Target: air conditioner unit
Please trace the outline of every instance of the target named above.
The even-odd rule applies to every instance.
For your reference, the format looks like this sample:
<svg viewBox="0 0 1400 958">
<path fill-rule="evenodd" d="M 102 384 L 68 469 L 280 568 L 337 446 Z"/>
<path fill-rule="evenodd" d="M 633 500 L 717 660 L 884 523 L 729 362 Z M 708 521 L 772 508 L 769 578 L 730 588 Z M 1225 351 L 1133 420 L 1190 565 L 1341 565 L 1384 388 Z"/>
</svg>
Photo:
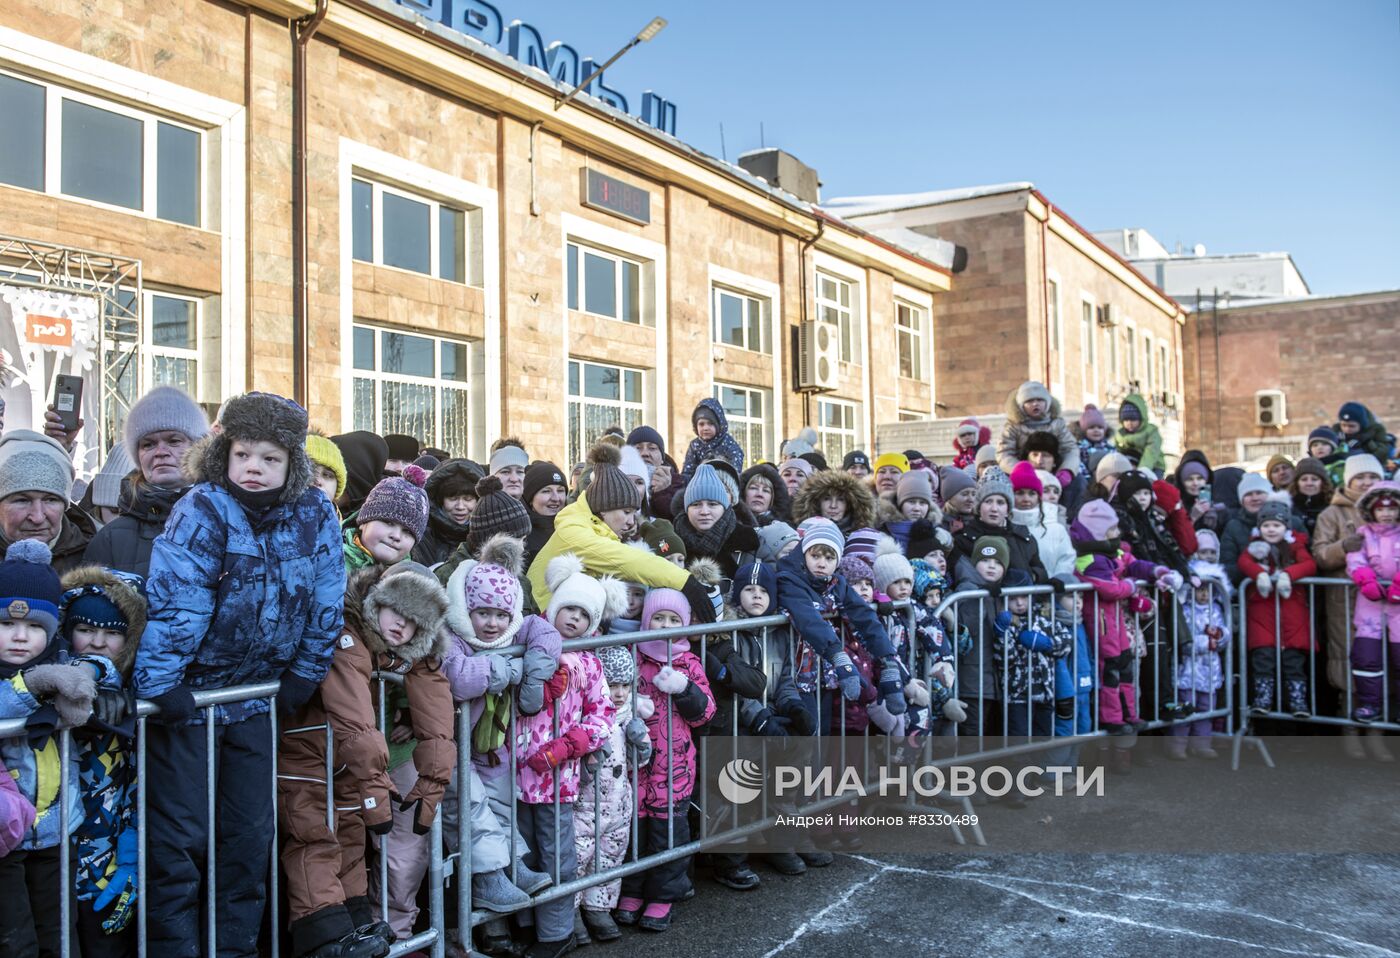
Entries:
<svg viewBox="0 0 1400 958">
<path fill-rule="evenodd" d="M 1280 390 L 1260 390 L 1255 393 L 1255 421 L 1258 426 L 1265 427 L 1280 428 L 1288 424 L 1285 394 Z"/>
<path fill-rule="evenodd" d="M 833 324 L 817 321 L 804 321 L 799 328 L 798 388 L 802 390 L 819 391 L 834 390 L 837 386 L 838 356 L 837 327 Z"/>
<path fill-rule="evenodd" d="M 1110 328 L 1117 325 L 1117 320 L 1116 315 L 1111 304 L 1104 304 L 1096 309 L 1097 322 L 1100 327 Z"/>
</svg>

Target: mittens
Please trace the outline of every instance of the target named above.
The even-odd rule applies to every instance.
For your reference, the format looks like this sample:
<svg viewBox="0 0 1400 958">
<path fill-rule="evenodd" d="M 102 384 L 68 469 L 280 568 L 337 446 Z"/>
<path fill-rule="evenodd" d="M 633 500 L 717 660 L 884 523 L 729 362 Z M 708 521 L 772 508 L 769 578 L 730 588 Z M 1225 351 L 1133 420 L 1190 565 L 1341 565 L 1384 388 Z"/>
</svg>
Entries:
<svg viewBox="0 0 1400 958">
<path fill-rule="evenodd" d="M 1273 584 L 1267 572 L 1261 572 L 1256 577 L 1255 582 L 1256 588 L 1260 596 L 1267 597 L 1271 594 Z"/>
<path fill-rule="evenodd" d="M 635 698 L 633 706 L 633 710 L 635 717 L 644 721 L 653 717 L 655 713 L 655 705 L 651 697 L 639 693 Z"/>
<path fill-rule="evenodd" d="M 1075 700 L 1073 697 L 1055 699 L 1054 708 L 1056 718 L 1063 720 L 1073 720 L 1075 712 Z"/>
<path fill-rule="evenodd" d="M 925 683 L 919 679 L 912 679 L 904 686 L 904 692 L 907 702 L 915 707 L 927 707 L 930 702 L 930 693 Z"/>
<path fill-rule="evenodd" d="M 653 748 L 645 722 L 641 718 L 634 717 L 627 724 L 624 730 L 624 736 L 629 754 L 638 768 L 645 766 L 651 761 Z"/>
<path fill-rule="evenodd" d="M 1270 554 L 1270 545 L 1262 540 L 1253 540 L 1248 544 L 1247 549 L 1248 554 L 1258 561 L 1262 562 L 1268 559 Z"/>
<path fill-rule="evenodd" d="M 539 774 L 543 774 L 556 768 L 570 758 L 571 744 L 565 736 L 544 742 L 535 752 L 526 759 L 525 763 L 527 767 Z"/>
<path fill-rule="evenodd" d="M 1357 585 L 1362 596 L 1372 601 L 1382 601 L 1383 595 L 1376 573 L 1371 568 L 1363 566 L 1353 571 L 1351 575 L 1353 582 Z"/>
<path fill-rule="evenodd" d="M 1290 597 L 1292 589 L 1292 583 L 1291 576 L 1286 572 L 1281 571 L 1277 575 L 1275 583 L 1275 588 L 1280 598 L 1285 600 Z"/>
<path fill-rule="evenodd" d="M 783 710 L 781 714 L 788 719 L 788 727 L 791 734 L 801 736 L 810 736 L 816 734 L 816 717 L 799 702 L 795 702 L 787 708 Z"/>
<path fill-rule="evenodd" d="M 943 551 L 951 550 L 953 544 L 953 538 L 950 532 L 941 526 L 934 529 L 934 538 Z"/>
<path fill-rule="evenodd" d="M 160 711 L 156 719 L 166 725 L 181 724 L 188 721 L 194 716 L 196 709 L 193 694 L 184 684 L 178 684 L 166 692 L 152 697 L 150 701 L 159 707 Z"/>
<path fill-rule="evenodd" d="M 77 727 L 86 723 L 92 713 L 93 701 L 98 687 L 91 668 L 81 665 L 66 664 L 36 666 L 23 674 L 25 684 L 35 697 L 48 698 L 54 706 L 63 727 Z"/>
<path fill-rule="evenodd" d="M 1390 603 L 1400 603 L 1400 576 L 1393 580 L 1386 593 L 1386 597 Z"/>
<path fill-rule="evenodd" d="M 950 699 L 942 706 L 942 714 L 949 720 L 955 723 L 962 723 L 967 719 L 966 704 L 960 700 L 956 699 Z"/>
<path fill-rule="evenodd" d="M 689 678 L 683 673 L 667 665 L 658 670 L 652 682 L 660 692 L 672 695 L 683 693 L 689 683 Z"/>
<path fill-rule="evenodd" d="M 883 661 L 879 675 L 878 686 L 880 700 L 892 715 L 902 715 L 908 708 L 903 690 L 904 684 L 904 672 L 898 658 L 888 658 Z"/>
<path fill-rule="evenodd" d="M 544 682 L 529 678 L 521 680 L 517 693 L 516 705 L 519 712 L 524 715 L 534 715 L 540 712 L 544 705 Z"/>
<path fill-rule="evenodd" d="M 491 654 L 486 656 L 489 669 L 489 676 L 487 682 L 487 691 L 492 694 L 498 694 L 511 684 L 512 671 L 509 659 L 505 656 L 497 654 Z"/>
<path fill-rule="evenodd" d="M 786 720 L 776 715 L 771 709 L 763 708 L 754 716 L 753 728 L 757 735 L 776 737 L 786 737 L 788 733 L 788 724 Z"/>
<path fill-rule="evenodd" d="M 279 681 L 279 688 L 277 700 L 279 714 L 289 716 L 301 710 L 318 689 L 319 683 L 304 678 L 290 671 L 284 673 Z"/>
<path fill-rule="evenodd" d="M 847 653 L 843 650 L 838 652 L 831 658 L 830 663 L 835 672 L 838 685 L 845 700 L 852 701 L 859 697 L 861 685 L 860 677 Z"/>
<path fill-rule="evenodd" d="M 1012 614 L 1007 610 L 1001 610 L 994 619 L 994 628 L 998 636 L 1005 636 L 1006 632 L 1010 629 L 1013 619 Z"/>
<path fill-rule="evenodd" d="M 132 705 L 130 694 L 125 690 L 99 687 L 93 701 L 92 720 L 103 725 L 115 727 L 121 723 L 129 713 Z"/>
<path fill-rule="evenodd" d="M 893 713 L 888 707 L 888 702 L 877 702 L 867 706 L 867 713 L 871 721 L 881 732 L 891 736 L 898 737 L 903 735 L 904 719 L 902 715 Z"/>
<path fill-rule="evenodd" d="M 1166 591 L 1175 592 L 1179 590 L 1183 584 L 1184 580 L 1180 573 L 1174 570 L 1169 570 L 1157 578 L 1158 587 Z"/>
</svg>

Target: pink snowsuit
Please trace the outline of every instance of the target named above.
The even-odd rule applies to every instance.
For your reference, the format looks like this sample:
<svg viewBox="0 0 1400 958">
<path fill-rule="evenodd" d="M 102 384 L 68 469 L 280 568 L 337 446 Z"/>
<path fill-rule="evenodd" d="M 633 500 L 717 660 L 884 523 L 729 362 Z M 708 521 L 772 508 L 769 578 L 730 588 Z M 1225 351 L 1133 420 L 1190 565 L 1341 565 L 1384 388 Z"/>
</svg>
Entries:
<svg viewBox="0 0 1400 958">
<path fill-rule="evenodd" d="M 563 736 L 575 728 L 583 728 L 588 734 L 587 754 L 602 748 L 611 735 L 614 710 L 608 695 L 600 660 L 590 652 L 564 652 L 560 658 L 560 668 L 568 671 L 567 685 L 560 697 L 534 715 L 517 714 L 515 734 L 518 762 L 516 771 L 518 800 L 527 804 L 545 804 L 554 802 L 554 779 L 558 776 L 561 803 L 572 804 L 579 796 L 580 766 L 579 758 L 570 758 L 551 771 L 536 772 L 525 763 L 546 742 Z M 556 715 L 558 719 L 557 731 L 553 722 Z"/>
<path fill-rule="evenodd" d="M 1130 614 L 1145 612 L 1151 601 L 1136 595 L 1135 579 L 1154 580 L 1158 568 L 1151 563 L 1136 559 L 1125 546 L 1112 556 L 1104 553 L 1080 556 L 1076 563 L 1076 577 L 1092 586 L 1097 600 L 1086 594 L 1083 609 L 1084 624 L 1089 637 L 1097 639 L 1100 686 L 1099 710 L 1101 724 L 1122 725 L 1138 721 L 1137 689 L 1134 683 L 1134 632 Z M 1079 539 L 1084 535 L 1083 527 L 1076 523 Z"/>
<path fill-rule="evenodd" d="M 1360 501 L 1359 510 L 1368 522 L 1357 530 L 1363 541 L 1362 549 L 1347 554 L 1347 574 L 1362 590 L 1379 590 L 1380 600 L 1369 598 L 1358 589 L 1354 618 L 1355 633 L 1350 654 L 1356 693 L 1356 705 L 1380 711 L 1384 700 L 1385 659 L 1388 651 L 1392 710 L 1400 696 L 1400 585 L 1393 584 L 1400 573 L 1400 524 L 1382 525 L 1374 522 L 1373 507 L 1375 500 L 1388 493 L 1390 498 L 1400 498 L 1400 486 L 1393 482 L 1381 482 L 1372 487 Z"/>
<path fill-rule="evenodd" d="M 646 722 L 655 753 L 640 788 L 638 810 L 639 817 L 669 818 L 673 815 L 671 798 L 684 818 L 684 804 L 694 791 L 697 769 L 697 755 L 691 730 L 708 723 L 715 714 L 716 703 L 700 660 L 691 651 L 672 654 L 672 669 L 684 674 L 696 691 L 704 695 L 703 712 L 696 718 L 687 718 L 676 706 L 673 697 L 656 688 L 654 679 L 664 664 L 638 652 L 636 694 L 649 696 L 656 705 L 656 712 Z M 689 686 L 680 696 L 691 695 Z M 668 790 L 668 768 L 672 784 Z"/>
<path fill-rule="evenodd" d="M 36 814 L 34 806 L 21 792 L 4 764 L 0 761 L 0 857 L 4 857 L 20 845 L 25 835 L 34 823 Z"/>
</svg>

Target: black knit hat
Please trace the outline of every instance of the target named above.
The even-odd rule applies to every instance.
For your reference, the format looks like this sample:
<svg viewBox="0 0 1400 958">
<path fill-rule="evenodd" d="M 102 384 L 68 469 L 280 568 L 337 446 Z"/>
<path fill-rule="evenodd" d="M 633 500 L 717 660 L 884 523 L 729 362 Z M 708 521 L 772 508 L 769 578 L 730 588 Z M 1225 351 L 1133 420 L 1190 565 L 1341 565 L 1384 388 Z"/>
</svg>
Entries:
<svg viewBox="0 0 1400 958">
<path fill-rule="evenodd" d="M 1152 480 L 1135 469 L 1127 473 L 1123 474 L 1115 491 L 1115 497 L 1120 504 L 1126 505 L 1137 492 L 1144 490 L 1152 492 Z"/>
<path fill-rule="evenodd" d="M 618 468 L 621 461 L 620 450 L 606 443 L 597 443 L 590 449 L 587 458 L 592 467 L 592 477 L 585 494 L 591 510 L 596 516 L 613 509 L 641 509 L 641 494 L 634 482 Z"/>
<path fill-rule="evenodd" d="M 1035 451 L 1048 453 L 1054 455 L 1058 461 L 1060 457 L 1060 446 L 1058 438 L 1052 432 L 1042 430 L 1031 433 L 1026 439 L 1024 450 L 1025 454 Z"/>
<path fill-rule="evenodd" d="M 546 486 L 558 484 L 568 490 L 568 482 L 560 469 L 553 463 L 540 460 L 536 460 L 526 470 L 524 479 L 523 496 L 523 502 L 528 506 L 538 492 Z"/>
<path fill-rule="evenodd" d="M 469 551 L 474 555 L 484 543 L 494 535 L 501 534 L 522 539 L 530 534 L 532 526 L 528 512 L 522 502 L 504 492 L 500 479 L 495 476 L 489 476 L 476 483 L 478 503 L 470 518 L 466 544 Z"/>
<path fill-rule="evenodd" d="M 398 459 L 411 462 L 419 457 L 421 446 L 419 440 L 414 437 L 403 434 L 390 434 L 383 436 L 389 451 L 388 459 Z"/>
</svg>

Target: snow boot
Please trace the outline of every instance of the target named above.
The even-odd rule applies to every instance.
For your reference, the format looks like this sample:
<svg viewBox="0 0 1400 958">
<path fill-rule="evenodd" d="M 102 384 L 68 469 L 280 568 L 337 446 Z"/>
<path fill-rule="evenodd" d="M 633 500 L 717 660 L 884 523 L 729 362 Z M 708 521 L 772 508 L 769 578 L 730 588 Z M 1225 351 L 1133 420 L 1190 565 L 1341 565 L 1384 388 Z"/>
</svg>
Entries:
<svg viewBox="0 0 1400 958">
<path fill-rule="evenodd" d="M 529 906 L 531 898 L 526 892 L 509 881 L 503 868 L 489 872 L 472 875 L 472 901 L 474 905 L 499 914 L 508 914 Z"/>
<path fill-rule="evenodd" d="M 1249 711 L 1251 715 L 1265 715 L 1274 710 L 1276 705 L 1276 687 L 1274 677 L 1257 676 L 1253 679 L 1251 701 Z"/>
<path fill-rule="evenodd" d="M 1289 680 L 1286 684 L 1286 688 L 1288 700 L 1288 708 L 1293 716 L 1299 718 L 1308 718 L 1311 714 L 1307 682 L 1303 680 Z"/>
<path fill-rule="evenodd" d="M 608 942 L 613 941 L 621 937 L 621 931 L 609 912 L 601 910 L 585 909 L 581 910 L 582 921 L 590 937 L 596 942 Z"/>
</svg>

